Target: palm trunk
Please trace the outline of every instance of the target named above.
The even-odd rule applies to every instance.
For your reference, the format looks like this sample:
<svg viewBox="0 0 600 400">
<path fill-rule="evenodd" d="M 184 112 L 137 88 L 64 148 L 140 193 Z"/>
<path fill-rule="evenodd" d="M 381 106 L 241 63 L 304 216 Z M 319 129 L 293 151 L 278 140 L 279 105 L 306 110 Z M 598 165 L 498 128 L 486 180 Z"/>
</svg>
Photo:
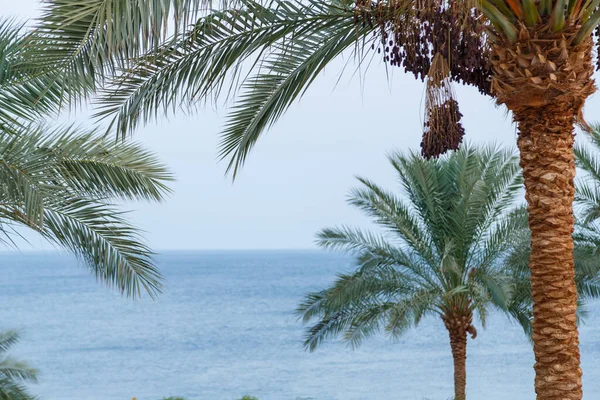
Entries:
<svg viewBox="0 0 600 400">
<path fill-rule="evenodd" d="M 466 400 L 466 359 L 467 337 L 467 332 L 461 329 L 462 330 L 455 330 L 449 331 L 450 340 L 450 344 L 452 352 L 454 367 L 454 382 L 455 400 Z"/>
<path fill-rule="evenodd" d="M 454 382 L 455 400 L 466 400 L 466 360 L 467 338 L 467 333 L 470 333 L 474 339 L 477 334 L 475 328 L 471 325 L 472 319 L 472 315 L 470 311 L 466 311 L 463 313 L 442 315 L 442 320 L 449 333 L 450 343 L 453 358 L 454 368 Z"/>
<path fill-rule="evenodd" d="M 529 214 L 529 225 L 532 234 L 530 263 L 533 305 L 533 335 L 535 359 L 535 388 L 538 400 L 581 400 L 582 390 L 578 331 L 576 323 L 577 295 L 574 277 L 573 238 L 574 221 L 573 212 L 575 166 L 573 148 L 573 125 L 577 111 L 570 107 L 551 105 L 541 109 L 536 107 L 525 107 L 514 113 L 514 118 L 518 123 L 520 132 L 518 142 L 525 183 Z"/>
</svg>

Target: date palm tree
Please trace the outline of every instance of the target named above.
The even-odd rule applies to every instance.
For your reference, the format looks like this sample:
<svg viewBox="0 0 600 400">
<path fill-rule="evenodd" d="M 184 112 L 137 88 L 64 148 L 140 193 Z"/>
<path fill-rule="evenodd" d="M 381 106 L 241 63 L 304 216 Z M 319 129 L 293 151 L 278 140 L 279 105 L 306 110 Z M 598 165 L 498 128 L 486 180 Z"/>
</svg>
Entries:
<svg viewBox="0 0 600 400">
<path fill-rule="evenodd" d="M 323 248 L 348 252 L 354 255 L 358 269 L 353 273 L 342 275 L 327 289 L 308 294 L 297 311 L 306 323 L 316 320 L 307 330 L 305 347 L 312 351 L 326 338 L 340 336 L 354 348 L 377 331 L 383 330 L 392 337 L 397 337 L 419 324 L 424 317 L 432 315 L 441 319 L 448 332 L 454 364 L 454 387 L 456 400 L 464 400 L 466 396 L 466 374 L 467 336 L 476 337 L 474 315 L 484 324 L 490 308 L 498 309 L 519 322 L 527 334 L 531 336 L 531 289 L 527 265 L 530 249 L 526 210 L 522 207 L 513 207 L 522 182 L 517 156 L 510 151 L 466 146 L 448 156 L 429 161 L 413 153 L 408 155 L 394 154 L 389 158 L 398 175 L 403 195 L 398 197 L 364 178 L 359 178 L 362 187 L 351 192 L 349 203 L 361 210 L 382 228 L 382 233 L 344 227 L 321 230 L 317 242 Z M 582 299 L 599 297 L 598 263 L 588 251 L 598 249 L 594 246 L 577 245 L 577 283 Z"/>
<path fill-rule="evenodd" d="M 331 287 L 308 295 L 298 310 L 305 322 L 317 319 L 307 332 L 305 346 L 312 351 L 327 337 L 340 335 L 354 347 L 380 329 L 395 337 L 400 336 L 430 314 L 440 318 L 448 332 L 454 364 L 454 380 L 455 400 L 466 399 L 466 370 L 467 336 L 476 337 L 474 315 L 478 316 L 483 326 L 491 306 L 498 308 L 523 320 L 529 320 L 526 308 L 510 307 L 515 284 L 505 268 L 504 260 L 527 228 L 525 209 L 512 209 L 522 183 L 517 157 L 511 152 L 490 147 L 483 149 L 468 146 L 446 157 L 429 161 L 414 153 L 407 155 L 395 154 L 389 157 L 401 183 L 402 198 L 361 177 L 361 187 L 351 192 L 349 203 L 361 210 L 383 229 L 382 233 L 344 227 L 325 229 L 318 234 L 318 244 L 324 248 L 355 253 L 358 271 L 347 275 L 341 275 Z"/>
<path fill-rule="evenodd" d="M 0 333 L 0 399 L 5 400 L 35 400 L 36 398 L 30 395 L 22 383 L 35 383 L 37 380 L 37 371 L 21 361 L 16 360 L 11 357 L 6 355 L 6 352 L 19 341 L 19 333 L 15 331 L 5 331 Z"/>
<path fill-rule="evenodd" d="M 21 68 L 27 48 L 27 40 L 21 27 L 5 21 L 0 23 L 0 242 L 15 247 L 14 235 L 20 235 L 24 227 L 33 230 L 49 241 L 72 252 L 85 262 L 97 279 L 117 288 L 120 292 L 130 296 L 140 296 L 143 291 L 154 297 L 160 290 L 162 278 L 152 259 L 152 252 L 144 243 L 139 233 L 125 218 L 121 209 L 114 203 L 118 200 L 136 200 L 161 201 L 169 191 L 166 185 L 172 176 L 155 156 L 131 141 L 120 143 L 104 138 L 96 132 L 71 126 L 52 126 L 42 120 L 44 115 L 60 105 L 63 81 L 57 80 L 54 76 L 39 74 L 33 69 Z"/>
<path fill-rule="evenodd" d="M 98 0 L 90 3 L 77 0 L 50 0 L 33 39 L 29 58 L 45 73 L 58 69 L 67 82 L 58 92 L 61 98 L 104 91 L 98 102 L 98 116 L 111 119 L 113 128 L 122 134 L 132 131 L 137 125 L 182 105 L 191 107 L 221 93 L 237 97 L 222 135 L 220 155 L 227 160 L 234 176 L 261 135 L 305 91 L 328 63 L 350 50 L 359 64 L 374 50 L 381 52 L 385 61 L 427 81 L 427 106 L 422 147 L 425 156 L 434 156 L 460 145 L 464 131 L 460 122 L 461 116 L 450 85 L 453 81 L 475 86 L 511 111 L 519 130 L 518 144 L 524 175 L 532 247 L 530 264 L 534 306 L 533 333 L 536 377 L 535 387 L 539 400 L 582 399 L 578 329 L 576 325 L 577 294 L 574 279 L 573 236 L 574 173 L 573 130 L 576 123 L 586 127 L 581 111 L 587 97 L 594 92 L 592 56 L 593 34 L 600 20 L 600 3 L 595 0 L 322 0 L 224 1 L 207 11 L 198 11 L 211 1 L 193 0 L 150 1 Z M 160 34 L 173 16 L 174 35 L 166 40 Z M 188 30 L 181 28 L 196 17 L 196 23 Z"/>
</svg>

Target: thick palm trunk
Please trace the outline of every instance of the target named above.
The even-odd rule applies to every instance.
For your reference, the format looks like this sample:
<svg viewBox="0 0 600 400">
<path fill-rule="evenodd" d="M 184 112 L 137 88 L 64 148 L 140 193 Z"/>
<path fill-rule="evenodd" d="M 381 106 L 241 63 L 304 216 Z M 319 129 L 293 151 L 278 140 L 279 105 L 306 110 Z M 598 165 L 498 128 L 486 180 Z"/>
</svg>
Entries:
<svg viewBox="0 0 600 400">
<path fill-rule="evenodd" d="M 521 27 L 518 40 L 514 43 L 507 39 L 495 41 L 490 58 L 493 66 L 492 91 L 499 103 L 504 104 L 512 111 L 519 128 L 519 146 L 529 209 L 529 224 L 532 234 L 530 266 L 534 307 L 533 336 L 536 365 L 535 388 L 538 400 L 581 400 L 582 394 L 578 333 L 576 323 L 577 294 L 574 279 L 574 267 L 572 234 L 574 224 L 573 211 L 575 167 L 573 149 L 573 126 L 576 121 L 582 122 L 581 111 L 587 97 L 594 92 L 591 36 L 576 45 L 574 41 L 579 26 L 566 26 L 560 33 L 554 33 L 550 26 L 542 24 L 528 28 Z"/>
<path fill-rule="evenodd" d="M 578 400 L 582 398 L 581 375 L 578 331 L 576 323 L 577 293 L 574 280 L 573 235 L 574 222 L 573 211 L 575 166 L 573 148 L 573 127 L 576 111 L 571 108 L 551 105 L 542 109 L 530 107 L 519 110 L 514 116 L 519 125 L 520 132 L 518 142 L 525 183 L 529 214 L 529 225 L 532 232 L 530 266 L 534 307 L 533 334 L 536 373 L 535 388 L 539 400 Z"/>
</svg>

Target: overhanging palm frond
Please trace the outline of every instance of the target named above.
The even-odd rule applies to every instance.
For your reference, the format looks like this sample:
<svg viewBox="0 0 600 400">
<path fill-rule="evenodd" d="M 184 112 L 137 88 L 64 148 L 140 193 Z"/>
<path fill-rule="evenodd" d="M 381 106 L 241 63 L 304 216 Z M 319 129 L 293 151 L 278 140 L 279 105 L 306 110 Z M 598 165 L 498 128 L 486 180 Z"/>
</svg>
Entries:
<svg viewBox="0 0 600 400">
<path fill-rule="evenodd" d="M 142 289 L 154 297 L 161 288 L 161 276 L 152 260 L 152 253 L 142 241 L 137 230 L 124 219 L 120 210 L 109 202 L 115 199 L 135 199 L 160 200 L 170 191 L 165 183 L 172 179 L 167 170 L 150 154 L 132 142 L 116 143 L 96 136 L 93 132 L 78 133 L 73 127 L 53 129 L 32 125 L 27 128 L 16 126 L 0 131 L 0 222 L 2 226 L 24 225 L 40 233 L 47 239 L 80 256 L 93 270 L 97 278 L 115 287 L 129 296 L 141 296 Z"/>
<path fill-rule="evenodd" d="M 257 1 L 245 0 L 237 2 L 239 6 L 216 11 L 200 19 L 185 39 L 178 42 L 170 42 L 160 49 L 136 60 L 135 64 L 112 82 L 98 103 L 98 117 L 113 118 L 112 123 L 121 135 L 129 132 L 142 122 L 155 118 L 159 110 L 166 113 L 182 105 L 192 107 L 210 98 L 218 98 L 229 79 L 230 85 L 228 95 L 241 79 L 244 83 L 242 93 L 231 114 L 224 132 L 220 152 L 222 157 L 231 157 L 229 168 L 233 173 L 237 170 L 260 134 L 282 114 L 293 101 L 301 95 L 325 66 L 347 48 L 361 46 L 367 33 L 377 28 L 369 25 L 357 26 L 354 19 L 354 13 L 337 2 L 275 0 L 266 6 Z"/>
<path fill-rule="evenodd" d="M 27 391 L 27 389 L 24 385 L 9 379 L 0 379 L 0 400 L 38 400 L 38 397 L 30 395 Z"/>
<path fill-rule="evenodd" d="M 0 331 L 0 354 L 5 353 L 12 347 L 18 343 L 20 336 L 19 332 L 14 330 L 10 330 L 6 331 Z"/>
<path fill-rule="evenodd" d="M 57 171 L 69 187 L 83 195 L 98 199 L 128 199 L 161 201 L 165 195 L 171 192 L 166 183 L 172 180 L 172 176 L 151 152 L 143 149 L 140 144 L 133 142 L 124 143 L 99 137 L 94 131 L 81 133 L 73 126 L 55 129 L 46 129 L 42 126 L 36 131 L 29 130 L 28 135 L 37 135 L 39 152 L 53 158 L 56 164 Z"/>
<path fill-rule="evenodd" d="M 27 65 L 36 65 L 41 74 L 47 74 L 55 78 L 64 77 L 61 95 L 75 101 L 93 93 L 107 76 L 112 75 L 116 69 L 129 65 L 129 61 L 149 50 L 158 48 L 168 35 L 176 36 L 211 6 L 228 6 L 236 1 L 186 0 L 156 0 L 140 1 L 118 0 L 49 0 L 44 3 L 41 17 L 38 19 L 36 29 L 28 35 Z"/>
<path fill-rule="evenodd" d="M 33 382 L 37 382 L 37 371 L 24 362 L 16 360 L 10 357 L 5 357 L 0 363 L 0 375 L 9 379 L 16 380 L 20 380 Z"/>
<path fill-rule="evenodd" d="M 38 74 L 37 67 L 32 64 L 24 65 L 24 54 L 27 48 L 26 34 L 22 26 L 9 20 L 0 20 L 0 126 L 6 126 L 33 120 L 44 114 L 58 110 L 62 99 L 60 85 L 64 83 L 60 78 L 42 74 Z"/>
<path fill-rule="evenodd" d="M 289 42 L 272 45 L 271 54 L 260 60 L 260 70 L 242 85 L 242 92 L 228 117 L 222 136 L 220 147 L 220 157 L 229 159 L 228 168 L 235 178 L 237 172 L 244 163 L 248 154 L 262 133 L 280 117 L 294 101 L 305 92 L 323 69 L 346 50 L 352 48 L 359 52 L 353 56 L 360 59 L 360 45 L 366 41 L 367 34 L 373 31 L 373 27 L 366 25 L 357 27 L 347 14 L 340 14 L 340 10 L 334 9 L 330 14 L 328 24 L 319 24 L 294 33 Z M 293 10 L 302 14 L 303 9 Z M 336 19 L 330 18 L 337 15 Z M 314 20 L 311 25 L 316 25 Z"/>
<path fill-rule="evenodd" d="M 43 228 L 37 230 L 47 239 L 62 246 L 78 256 L 90 267 L 97 278 L 130 297 L 140 297 L 143 291 L 154 297 L 159 293 L 162 285 L 162 276 L 152 260 L 152 252 L 142 241 L 137 230 L 124 219 L 116 208 L 87 199 L 70 198 L 67 202 L 49 202 L 45 208 L 45 222 Z"/>
</svg>

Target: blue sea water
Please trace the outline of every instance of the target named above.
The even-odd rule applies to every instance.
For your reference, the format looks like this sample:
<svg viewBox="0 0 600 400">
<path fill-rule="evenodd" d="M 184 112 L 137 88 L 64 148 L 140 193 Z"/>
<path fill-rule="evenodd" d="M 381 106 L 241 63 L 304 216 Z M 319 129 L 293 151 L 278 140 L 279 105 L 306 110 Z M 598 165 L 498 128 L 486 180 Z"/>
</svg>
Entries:
<svg viewBox="0 0 600 400">
<path fill-rule="evenodd" d="M 20 328 L 24 330 L 22 342 L 12 351 L 15 356 L 27 360 L 41 371 L 40 383 L 31 387 L 33 392 L 48 400 L 130 400 L 134 395 L 139 400 L 158 400 L 165 396 L 183 396 L 187 399 L 235 400 L 248 393 L 264 400 L 363 400 L 412 399 L 446 400 L 452 396 L 452 363 L 447 336 L 439 319 L 431 318 L 396 342 L 380 334 L 355 351 L 338 342 L 329 342 L 313 353 L 304 352 L 302 344 L 303 329 L 292 312 L 306 292 L 324 287 L 339 273 L 351 270 L 351 261 L 342 255 L 312 251 L 251 252 L 173 252 L 158 256 L 158 262 L 167 280 L 163 295 L 156 302 L 147 298 L 137 301 L 128 300 L 100 284 L 69 256 L 45 253 L 5 254 L 0 256 L 2 275 L 0 282 L 0 328 Z M 492 314 L 485 330 L 479 327 L 479 337 L 468 342 L 468 398 L 474 400 L 534 400 L 532 349 L 518 327 L 499 314 Z M 589 304 L 590 317 L 581 329 L 581 342 L 585 400 L 600 399 L 600 303 Z"/>
</svg>

